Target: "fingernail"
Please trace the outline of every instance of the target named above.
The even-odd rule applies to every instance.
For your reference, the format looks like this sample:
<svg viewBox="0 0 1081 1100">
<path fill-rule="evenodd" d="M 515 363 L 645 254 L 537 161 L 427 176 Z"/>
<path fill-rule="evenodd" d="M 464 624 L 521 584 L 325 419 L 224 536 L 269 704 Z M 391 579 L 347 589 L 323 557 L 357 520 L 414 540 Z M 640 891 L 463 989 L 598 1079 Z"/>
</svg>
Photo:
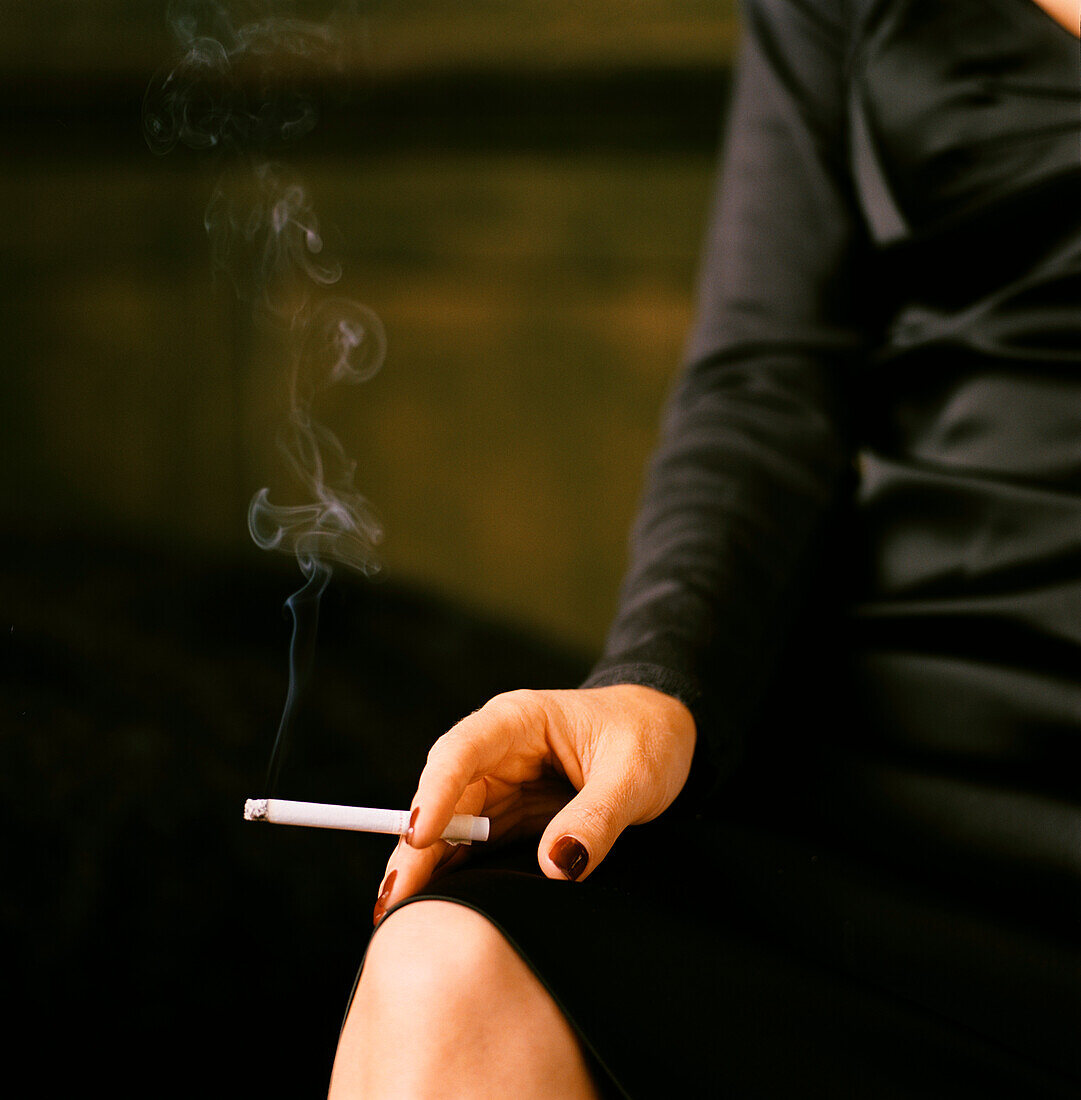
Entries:
<svg viewBox="0 0 1081 1100">
<path fill-rule="evenodd" d="M 407 830 L 405 834 L 405 838 L 408 843 L 411 843 L 414 833 L 416 821 L 419 814 L 419 806 L 413 809 L 410 816 Z"/>
<path fill-rule="evenodd" d="M 397 868 L 390 872 L 385 881 L 374 908 L 373 915 L 373 924 L 377 924 L 385 914 L 386 910 L 393 888 L 397 873 Z"/>
<path fill-rule="evenodd" d="M 557 840 L 550 851 L 550 858 L 569 880 L 573 881 L 578 879 L 587 866 L 589 858 L 587 850 L 581 842 L 572 836 L 564 835 Z"/>
</svg>

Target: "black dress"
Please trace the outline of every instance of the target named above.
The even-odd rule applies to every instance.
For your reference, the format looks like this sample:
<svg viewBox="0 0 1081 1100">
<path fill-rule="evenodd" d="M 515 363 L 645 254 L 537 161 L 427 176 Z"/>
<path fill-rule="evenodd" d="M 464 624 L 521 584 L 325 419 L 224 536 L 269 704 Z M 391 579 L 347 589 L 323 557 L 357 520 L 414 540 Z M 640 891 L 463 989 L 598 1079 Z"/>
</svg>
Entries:
<svg viewBox="0 0 1081 1100">
<path fill-rule="evenodd" d="M 607 1089 L 630 1096 L 838 1097 L 1081 1096 L 1081 66 L 1079 41 L 1028 0 L 749 0 L 716 213 L 705 257 L 700 319 L 648 481 L 618 618 L 589 685 L 636 681 L 669 691 L 695 710 L 701 741 L 688 789 L 658 822 L 629 830 L 585 883 L 554 882 L 538 875 L 532 849 L 486 853 L 423 896 L 456 899 L 485 913 L 520 951 L 574 1023 Z"/>
</svg>

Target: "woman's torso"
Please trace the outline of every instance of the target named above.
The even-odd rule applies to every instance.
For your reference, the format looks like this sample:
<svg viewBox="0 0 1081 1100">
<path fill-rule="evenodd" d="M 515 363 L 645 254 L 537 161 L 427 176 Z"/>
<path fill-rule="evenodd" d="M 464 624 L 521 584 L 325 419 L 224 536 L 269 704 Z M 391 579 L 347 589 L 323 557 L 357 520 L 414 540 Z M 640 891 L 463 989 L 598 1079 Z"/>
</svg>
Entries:
<svg viewBox="0 0 1081 1100">
<path fill-rule="evenodd" d="M 865 0 L 850 57 L 852 172 L 871 247 L 863 260 L 873 347 L 853 381 L 860 438 L 859 471 L 843 573 L 851 611 L 838 629 L 850 658 L 841 679 L 820 667 L 822 620 L 816 617 L 795 650 L 802 690 L 791 692 L 828 730 L 809 749 L 818 776 L 793 786 L 842 830 L 859 819 L 866 843 L 1000 883 L 1072 891 L 1081 883 L 1081 49 L 1077 39 L 1030 0 Z M 766 738 L 761 754 L 776 759 L 777 743 Z"/>
</svg>

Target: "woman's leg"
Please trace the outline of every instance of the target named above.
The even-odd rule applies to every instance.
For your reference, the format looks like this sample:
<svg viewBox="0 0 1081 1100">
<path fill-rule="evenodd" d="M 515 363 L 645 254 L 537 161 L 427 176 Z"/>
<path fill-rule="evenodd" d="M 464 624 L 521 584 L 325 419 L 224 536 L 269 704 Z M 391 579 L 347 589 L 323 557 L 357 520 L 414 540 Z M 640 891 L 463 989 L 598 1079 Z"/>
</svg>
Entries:
<svg viewBox="0 0 1081 1100">
<path fill-rule="evenodd" d="M 477 912 L 456 903 L 432 900 L 413 903 L 387 918 L 372 940 L 339 1043 L 330 1086 L 330 1100 L 378 1097 L 382 1100 L 404 1100 L 488 1098 L 597 1100 L 598 1095 L 575 1033 L 539 981 L 494 926 Z"/>
</svg>

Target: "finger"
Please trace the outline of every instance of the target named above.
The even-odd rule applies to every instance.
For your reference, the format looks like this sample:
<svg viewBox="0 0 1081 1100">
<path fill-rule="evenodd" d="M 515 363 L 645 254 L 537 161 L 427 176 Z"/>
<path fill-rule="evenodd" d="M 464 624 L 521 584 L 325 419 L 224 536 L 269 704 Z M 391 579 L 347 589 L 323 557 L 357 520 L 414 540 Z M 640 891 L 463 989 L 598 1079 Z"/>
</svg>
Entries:
<svg viewBox="0 0 1081 1100">
<path fill-rule="evenodd" d="M 635 793 L 634 772 L 617 760 L 594 769 L 580 791 L 553 817 L 544 831 L 538 847 L 538 863 L 546 877 L 579 880 L 590 874 L 607 854 L 621 832 L 638 817 L 638 800 Z"/>
<path fill-rule="evenodd" d="M 403 835 L 393 850 L 388 860 L 375 907 L 375 923 L 390 906 L 424 889 L 432 879 L 452 862 L 462 862 L 471 846 L 462 844 L 454 845 L 438 839 L 430 845 L 420 848 L 407 844 Z M 473 790 L 468 789 L 454 812 L 463 814 L 477 812 L 483 799 L 483 785 L 475 785 Z M 502 815 L 493 817 L 493 825 L 498 828 Z"/>
<path fill-rule="evenodd" d="M 519 750 L 543 739 L 543 717 L 525 704 L 523 692 L 497 697 L 459 723 L 434 743 L 422 772 L 413 804 L 412 831 L 407 840 L 414 847 L 424 847 L 436 841 L 454 813 L 480 813 L 485 806 L 486 786 L 478 782 L 495 771 L 514 745 Z"/>
<path fill-rule="evenodd" d="M 390 907 L 424 889 L 439 866 L 455 849 L 441 841 L 418 851 L 401 842 L 395 848 L 388 861 L 373 913 L 373 921 L 377 925 Z"/>
</svg>

